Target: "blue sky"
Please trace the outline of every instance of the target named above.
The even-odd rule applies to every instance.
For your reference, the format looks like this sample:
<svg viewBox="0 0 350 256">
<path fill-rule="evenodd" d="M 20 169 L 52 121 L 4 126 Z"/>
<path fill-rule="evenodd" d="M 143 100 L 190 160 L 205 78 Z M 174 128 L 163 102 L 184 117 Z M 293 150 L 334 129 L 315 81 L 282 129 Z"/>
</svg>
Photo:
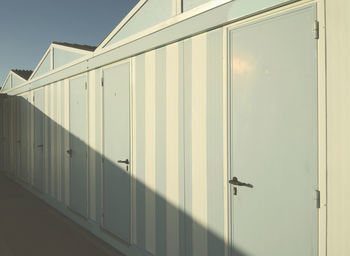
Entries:
<svg viewBox="0 0 350 256">
<path fill-rule="evenodd" d="M 1 0 L 0 5 L 0 86 L 2 85 L 10 69 L 34 69 L 49 46 L 52 41 L 86 44 L 97 46 L 118 24 L 125 16 L 136 4 L 139 0 L 45 0 Z"/>
</svg>

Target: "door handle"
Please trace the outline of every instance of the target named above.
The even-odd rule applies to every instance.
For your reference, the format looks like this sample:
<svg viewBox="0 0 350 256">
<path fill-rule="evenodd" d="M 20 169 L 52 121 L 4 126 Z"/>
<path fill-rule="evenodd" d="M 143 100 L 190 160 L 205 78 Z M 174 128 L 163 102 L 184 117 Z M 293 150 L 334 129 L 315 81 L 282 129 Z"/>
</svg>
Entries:
<svg viewBox="0 0 350 256">
<path fill-rule="evenodd" d="M 127 159 L 125 160 L 118 160 L 117 162 L 119 163 L 130 164 L 129 160 Z"/>
<path fill-rule="evenodd" d="M 73 153 L 72 149 L 70 149 L 66 151 L 69 156 L 71 157 L 72 155 L 72 151 Z"/>
<path fill-rule="evenodd" d="M 232 185 L 237 186 L 243 186 L 253 188 L 253 185 L 248 183 L 240 182 L 237 177 L 233 177 L 230 181 L 229 179 L 229 183 Z"/>
<path fill-rule="evenodd" d="M 43 148 L 44 145 L 42 144 L 36 146 L 39 148 Z"/>
</svg>

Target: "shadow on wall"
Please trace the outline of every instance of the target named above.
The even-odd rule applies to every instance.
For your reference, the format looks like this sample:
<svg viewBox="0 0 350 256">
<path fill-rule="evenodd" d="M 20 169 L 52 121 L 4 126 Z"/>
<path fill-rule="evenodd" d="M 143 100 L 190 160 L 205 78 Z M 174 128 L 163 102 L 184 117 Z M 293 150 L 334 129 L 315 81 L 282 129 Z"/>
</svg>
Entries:
<svg viewBox="0 0 350 256">
<path fill-rule="evenodd" d="M 26 100 L 22 97 L 8 96 L 6 100 L 2 99 L 1 132 L 3 139 L 1 156 L 2 170 L 12 177 L 17 177 L 43 193 L 49 198 L 57 200 L 77 214 L 87 219 L 91 219 L 101 226 L 101 232 L 107 233 L 116 240 L 129 242 L 140 251 L 147 255 L 146 251 L 154 255 L 225 255 L 225 251 L 228 246 L 221 235 L 214 231 L 209 229 L 190 216 L 183 204 L 180 208 L 167 200 L 166 195 L 147 187 L 144 182 L 130 176 L 130 167 L 125 163 L 117 163 L 118 156 L 113 159 L 104 159 L 100 153 L 87 145 L 86 140 L 87 133 L 86 126 L 76 134 L 69 133 L 66 129 L 42 112 L 43 104 L 39 98 L 35 98 L 35 107 Z M 248 255 L 236 248 L 231 248 L 231 255 L 240 256 Z M 184 196 L 184 192 L 179 191 L 180 195 Z M 162 190 L 166 192 L 165 183 Z M 225 216 L 216 216 L 221 219 Z M 80 120 L 70 120 L 74 122 Z M 133 224 L 130 226 L 131 219 Z"/>
</svg>

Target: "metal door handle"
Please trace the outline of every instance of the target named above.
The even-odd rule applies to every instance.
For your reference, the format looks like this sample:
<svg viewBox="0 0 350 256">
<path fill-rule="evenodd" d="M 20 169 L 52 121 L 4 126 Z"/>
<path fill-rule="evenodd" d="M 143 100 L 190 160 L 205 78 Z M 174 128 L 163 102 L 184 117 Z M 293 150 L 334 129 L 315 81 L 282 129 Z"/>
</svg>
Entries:
<svg viewBox="0 0 350 256">
<path fill-rule="evenodd" d="M 73 151 L 71 150 L 73 149 L 70 149 L 66 151 L 69 156 L 71 156 Z"/>
<path fill-rule="evenodd" d="M 40 148 L 41 148 L 45 145 L 41 144 L 39 145 L 36 146 Z"/>
<path fill-rule="evenodd" d="M 240 182 L 237 177 L 233 177 L 230 181 L 229 179 L 229 183 L 236 186 L 244 186 L 248 187 L 253 188 L 253 185 L 252 184 Z"/>
<path fill-rule="evenodd" d="M 127 159 L 125 160 L 118 160 L 117 162 L 119 163 L 130 164 L 129 160 Z"/>
</svg>

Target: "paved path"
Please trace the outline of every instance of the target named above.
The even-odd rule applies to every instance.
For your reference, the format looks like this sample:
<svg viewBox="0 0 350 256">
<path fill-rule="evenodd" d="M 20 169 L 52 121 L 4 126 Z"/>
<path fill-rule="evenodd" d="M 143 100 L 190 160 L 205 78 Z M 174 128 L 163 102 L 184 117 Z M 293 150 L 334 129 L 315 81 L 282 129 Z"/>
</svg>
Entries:
<svg viewBox="0 0 350 256">
<path fill-rule="evenodd" d="M 112 248 L 86 231 L 55 210 L 15 183 L 0 174 L 0 255 L 3 256 L 122 256 Z"/>
</svg>

